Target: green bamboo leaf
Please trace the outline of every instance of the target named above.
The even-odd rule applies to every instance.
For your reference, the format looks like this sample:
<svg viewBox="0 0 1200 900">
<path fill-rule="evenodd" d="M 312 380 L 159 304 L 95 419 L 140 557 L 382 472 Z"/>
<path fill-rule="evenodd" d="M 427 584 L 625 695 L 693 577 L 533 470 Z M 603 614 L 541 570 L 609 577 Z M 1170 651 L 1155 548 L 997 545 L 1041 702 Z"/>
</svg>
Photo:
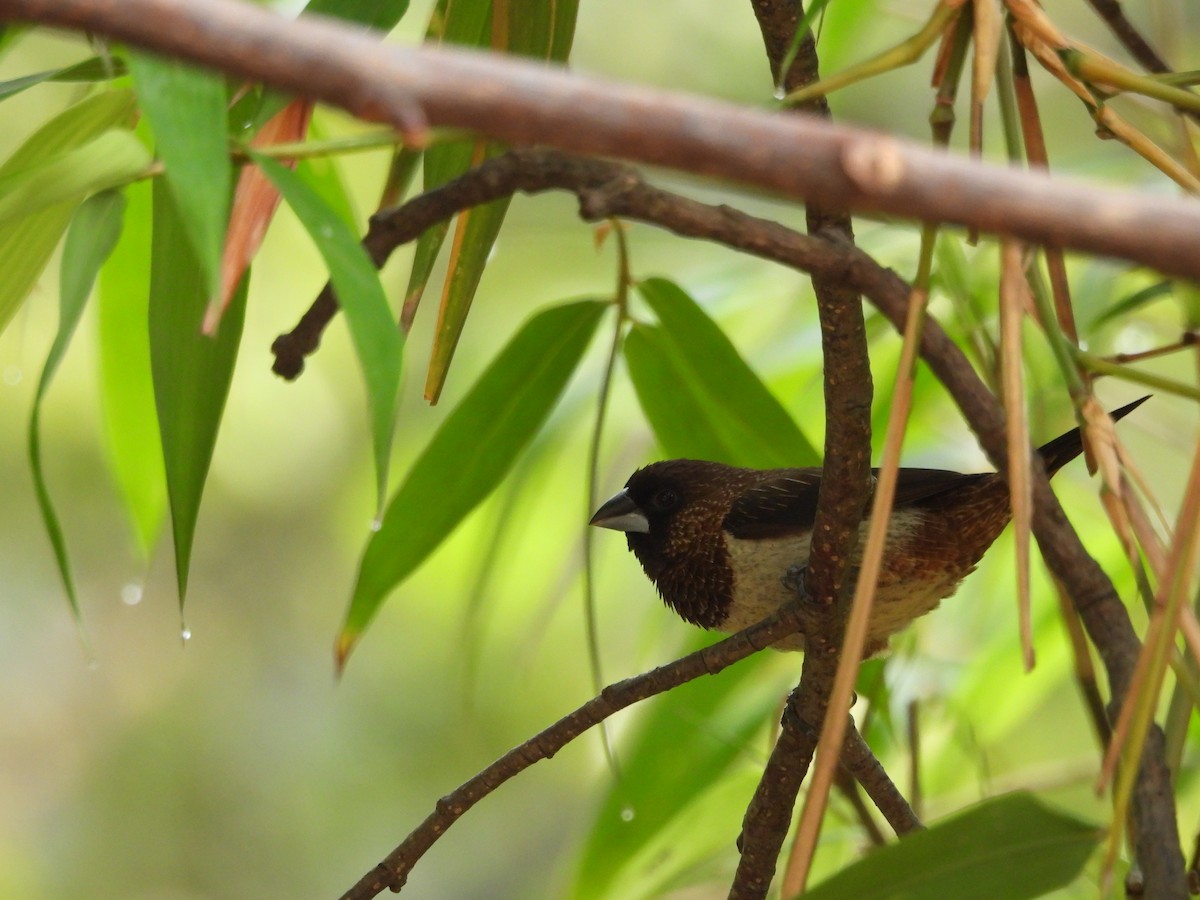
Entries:
<svg viewBox="0 0 1200 900">
<path fill-rule="evenodd" d="M 723 438 L 723 443 L 742 464 L 765 468 L 813 465 L 819 464 L 820 456 L 779 402 L 743 359 L 724 333 L 682 289 L 666 279 L 654 278 L 639 283 L 638 290 L 660 320 L 664 349 L 679 372 L 682 384 L 669 389 L 671 396 L 682 390 L 690 391 L 705 410 L 714 428 Z"/>
<path fill-rule="evenodd" d="M 548 417 L 582 357 L 608 304 L 588 299 L 547 309 L 527 321 L 447 418 L 413 466 L 404 483 L 392 497 L 378 530 L 371 536 L 364 553 L 349 609 L 336 645 L 336 658 L 339 669 L 390 591 L 403 581 L 501 481 L 516 459 Z"/>
<path fill-rule="evenodd" d="M 463 211 L 458 217 L 455 238 L 434 337 L 425 390 L 425 399 L 435 404 L 440 397 L 450 365 L 486 264 L 509 207 L 509 197 Z M 490 145 L 489 156 L 499 151 L 497 145 Z"/>
<path fill-rule="evenodd" d="M 670 352 L 667 338 L 660 327 L 639 324 L 630 329 L 623 342 L 623 353 L 639 403 L 665 454 L 670 457 L 732 461 L 739 460 L 738 448 L 727 444 L 725 438 L 714 426 L 711 416 L 687 385 L 687 373 L 675 364 L 675 358 Z"/>
<path fill-rule="evenodd" d="M 568 58 L 572 46 L 578 10 L 578 0 L 533 0 L 529 2 L 507 4 L 508 18 L 509 49 L 511 53 L 541 59 L 563 62 Z"/>
<path fill-rule="evenodd" d="M 192 546 L 201 498 L 234 368 L 243 322 L 248 278 L 244 278 L 226 310 L 217 338 L 202 336 L 200 328 L 209 297 L 202 264 L 197 257 L 184 218 L 175 205 L 174 193 L 164 181 L 156 180 L 153 190 L 153 227 L 149 321 L 151 364 L 174 539 L 178 588 L 181 606 L 185 598 Z"/>
<path fill-rule="evenodd" d="M 1091 330 L 1097 330 L 1102 326 L 1114 320 L 1122 318 L 1143 306 L 1156 300 L 1171 295 L 1175 292 L 1175 283 L 1170 280 L 1163 280 L 1143 288 L 1121 299 L 1106 309 L 1091 322 Z"/>
<path fill-rule="evenodd" d="M 439 0 L 431 15 L 425 41 L 483 48 L 491 41 L 487 26 L 490 20 L 492 5 L 491 0 Z M 476 143 L 472 141 L 438 143 L 427 149 L 423 156 L 423 184 L 426 192 L 440 186 L 465 172 L 471 165 Z M 411 308 L 420 303 L 451 222 L 447 220 L 428 229 L 417 241 L 408 284 L 405 291 L 405 308 Z"/>
<path fill-rule="evenodd" d="M 436 404 L 483 272 L 507 212 L 509 201 L 508 197 L 460 213 L 440 307 L 425 390 L 426 399 Z M 529 0 L 492 6 L 492 17 L 507 16 L 502 28 L 494 25 L 488 38 L 492 49 L 534 58 L 564 61 L 569 53 L 575 29 L 578 0 Z M 501 144 L 468 145 L 471 152 L 450 151 L 433 160 L 433 175 L 439 185 L 505 149 Z M 407 296 L 421 295 L 446 231 L 431 231 L 418 250 Z M 486 37 L 482 25 L 476 23 L 478 8 L 459 12 L 458 6 L 452 3 L 447 13 L 449 21 L 460 15 L 469 20 L 460 27 L 454 20 L 446 23 L 453 29 L 443 33 L 457 35 L 456 29 L 482 43 Z M 427 162 L 426 187 L 430 188 L 431 172 Z"/>
<path fill-rule="evenodd" d="M 391 31 L 407 11 L 410 0 L 309 0 L 304 9 L 304 14 L 318 14 L 360 24 L 386 33 Z"/>
<path fill-rule="evenodd" d="M 125 193 L 128 203 L 121 238 L 100 273 L 98 298 L 99 378 L 106 449 L 110 467 L 125 506 L 140 553 L 144 559 L 149 557 L 167 512 L 166 480 L 151 370 L 149 316 L 152 227 L 152 184 L 144 181 L 130 186 Z"/>
<path fill-rule="evenodd" d="M 120 233 L 125 199 L 117 192 L 106 192 L 92 197 L 81 205 L 73 219 L 64 244 L 61 266 L 59 324 L 35 392 L 29 428 L 28 449 L 35 490 L 44 525 L 53 548 L 59 571 L 73 613 L 79 621 L 80 610 L 64 535 L 49 493 L 42 464 L 40 440 L 40 418 L 43 399 L 69 345 L 101 265 L 111 252 Z"/>
<path fill-rule="evenodd" d="M 898 842 L 881 848 L 805 893 L 808 900 L 836 900 L 847 897 L 865 900 L 903 897 L 907 900 L 941 900 L 948 897 L 980 897 L 982 885 L 989 900 L 1021 900 L 1040 897 L 1072 882 L 1101 839 L 1102 829 L 1050 809 L 1028 793 L 1015 793 L 989 799 Z"/>
<path fill-rule="evenodd" d="M 115 129 L 104 133 L 82 146 L 59 153 L 34 165 L 0 177 L 0 226 L 64 203 L 76 206 L 85 196 L 125 185 L 144 173 L 151 162 L 151 157 L 131 131 Z"/>
<path fill-rule="evenodd" d="M 91 82 L 108 81 L 125 74 L 126 69 L 122 61 L 115 58 L 97 56 L 69 66 L 35 73 L 6 81 L 0 83 L 0 101 L 32 87 L 47 82 Z"/>
<path fill-rule="evenodd" d="M 221 256 L 231 197 L 232 171 L 229 160 L 225 85 L 221 77 L 172 59 L 131 51 L 128 62 L 141 107 L 154 133 L 157 151 L 165 166 L 166 177 L 200 268 L 198 274 L 209 298 L 220 294 Z"/>
<path fill-rule="evenodd" d="M 624 895 L 614 886 L 648 882 L 654 875 L 634 871 L 644 849 L 688 808 L 699 795 L 711 789 L 739 758 L 776 709 L 779 699 L 773 690 L 757 690 L 768 657 L 760 653 L 721 673 L 721 678 L 693 681 L 655 699 L 634 733 L 621 749 L 621 779 L 612 779 L 582 851 L 571 895 L 581 899 Z M 696 641 L 696 648 L 712 640 Z"/>
<path fill-rule="evenodd" d="M 36 282 L 71 220 L 76 204 L 71 200 L 43 209 L 21 220 L 0 226 L 0 332 L 7 325 Z M 129 122 L 136 109 L 135 98 L 129 90 L 111 90 L 91 97 L 65 110 L 37 130 L 0 168 L 0 179 L 37 165 L 42 161 L 88 143 L 115 126 Z"/>
<path fill-rule="evenodd" d="M 388 465 L 396 414 L 404 338 L 393 320 L 377 271 L 355 234 L 336 212 L 294 172 L 273 160 L 252 153 L 253 160 L 271 180 L 305 227 L 324 259 L 347 322 L 366 382 L 376 470 L 377 508 L 382 508 L 387 488 Z"/>
</svg>

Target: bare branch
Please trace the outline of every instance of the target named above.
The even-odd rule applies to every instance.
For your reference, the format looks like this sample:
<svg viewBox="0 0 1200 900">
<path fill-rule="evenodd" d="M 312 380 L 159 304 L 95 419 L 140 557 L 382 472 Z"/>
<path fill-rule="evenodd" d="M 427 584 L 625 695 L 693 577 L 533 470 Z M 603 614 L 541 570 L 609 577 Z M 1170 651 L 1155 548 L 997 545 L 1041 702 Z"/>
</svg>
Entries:
<svg viewBox="0 0 1200 900">
<path fill-rule="evenodd" d="M 468 128 L 511 144 L 544 144 L 574 152 L 617 157 L 725 179 L 831 207 L 960 224 L 1025 240 L 1135 260 L 1171 274 L 1200 279 L 1200 203 L 1163 195 L 1150 196 L 964 160 L 865 130 L 832 125 L 807 117 L 774 115 L 688 95 L 615 84 L 539 64 L 446 48 L 403 49 L 384 45 L 352 27 L 307 16 L 291 22 L 266 9 L 234 0 L 0 0 L 0 18 L 63 26 L 112 37 L 340 106 L 366 119 L 388 122 L 413 132 L 421 115 L 429 124 Z"/>
</svg>

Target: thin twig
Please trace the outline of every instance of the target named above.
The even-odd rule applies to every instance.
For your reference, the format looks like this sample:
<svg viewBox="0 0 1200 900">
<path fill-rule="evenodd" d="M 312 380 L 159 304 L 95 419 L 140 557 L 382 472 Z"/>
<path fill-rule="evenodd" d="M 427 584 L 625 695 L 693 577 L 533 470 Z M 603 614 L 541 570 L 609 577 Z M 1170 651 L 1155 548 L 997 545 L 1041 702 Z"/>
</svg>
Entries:
<svg viewBox="0 0 1200 900">
<path fill-rule="evenodd" d="M 736 662 L 803 628 L 801 611 L 796 604 L 789 604 L 760 622 L 719 642 L 654 670 L 610 685 L 597 696 L 533 737 L 511 750 L 472 778 L 438 801 L 434 810 L 402 843 L 343 896 L 342 900 L 359 900 L 375 896 L 386 888 L 399 889 L 419 859 L 470 808 L 505 782 L 537 762 L 551 757 L 577 737 L 622 709 L 707 674 L 715 674 Z"/>
</svg>

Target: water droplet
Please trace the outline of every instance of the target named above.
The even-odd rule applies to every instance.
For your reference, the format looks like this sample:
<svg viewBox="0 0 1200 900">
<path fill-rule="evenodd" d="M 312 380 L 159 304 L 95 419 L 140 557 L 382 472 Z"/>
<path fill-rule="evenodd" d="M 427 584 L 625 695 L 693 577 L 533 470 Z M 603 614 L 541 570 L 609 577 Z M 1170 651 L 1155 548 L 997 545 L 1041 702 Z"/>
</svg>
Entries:
<svg viewBox="0 0 1200 900">
<path fill-rule="evenodd" d="M 181 638 L 185 643 L 191 639 L 192 635 L 191 629 L 185 626 L 181 630 Z"/>
<path fill-rule="evenodd" d="M 777 85 L 773 92 L 774 100 L 781 101 L 785 98 L 787 93 L 785 88 L 781 85 Z"/>
<path fill-rule="evenodd" d="M 632 806 L 624 806 L 620 812 L 620 817 L 622 821 L 627 823 L 632 821 L 635 817 L 635 811 Z"/>
<path fill-rule="evenodd" d="M 379 532 L 382 527 L 382 519 L 379 517 L 375 517 L 372 521 L 369 529 L 373 532 Z"/>
<path fill-rule="evenodd" d="M 129 606 L 136 606 L 142 601 L 143 590 L 141 585 L 135 582 L 131 582 L 124 585 L 121 589 L 120 595 L 123 603 Z"/>
<path fill-rule="evenodd" d="M 10 364 L 3 369 L 3 379 L 5 383 L 10 386 L 14 386 L 20 383 L 23 378 L 23 371 L 19 366 Z"/>
</svg>

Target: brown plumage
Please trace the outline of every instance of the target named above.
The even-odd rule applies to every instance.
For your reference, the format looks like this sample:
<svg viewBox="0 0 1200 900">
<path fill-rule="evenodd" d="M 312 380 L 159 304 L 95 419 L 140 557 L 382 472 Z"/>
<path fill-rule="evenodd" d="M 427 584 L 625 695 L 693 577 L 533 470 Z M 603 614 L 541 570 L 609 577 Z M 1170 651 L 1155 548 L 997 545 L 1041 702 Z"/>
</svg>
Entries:
<svg viewBox="0 0 1200 900">
<path fill-rule="evenodd" d="M 818 468 L 756 470 L 697 460 L 677 459 L 654 463 L 634 473 L 621 491 L 598 509 L 590 524 L 626 532 L 629 546 L 666 603 L 689 623 L 728 632 L 740 630 L 770 614 L 792 596 L 781 580 L 791 566 L 806 566 L 822 470 Z M 868 635 L 868 654 L 884 649 L 890 636 L 939 605 L 973 569 L 1010 520 L 1007 485 L 998 473 L 964 474 L 944 470 L 901 468 Z M 1043 446 L 1038 451 L 1050 476 L 1082 452 L 1082 437 L 1077 427 Z M 774 645 L 780 649 L 803 649 L 804 637 L 801 633 Z M 1144 397 L 1111 413 L 1118 420 L 1149 398 Z"/>
</svg>

